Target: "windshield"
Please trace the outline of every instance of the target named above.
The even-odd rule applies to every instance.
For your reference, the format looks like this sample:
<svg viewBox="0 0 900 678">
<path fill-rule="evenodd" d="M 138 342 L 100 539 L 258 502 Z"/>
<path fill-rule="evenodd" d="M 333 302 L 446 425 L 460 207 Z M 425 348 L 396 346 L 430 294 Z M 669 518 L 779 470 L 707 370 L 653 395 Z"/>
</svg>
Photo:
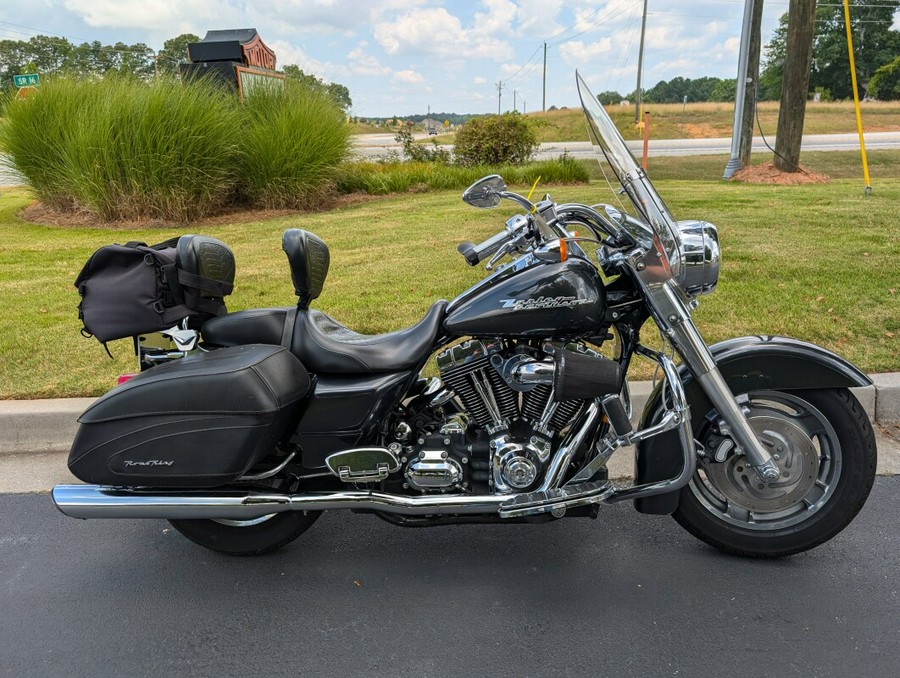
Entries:
<svg viewBox="0 0 900 678">
<path fill-rule="evenodd" d="M 607 113 L 582 78 L 580 74 L 576 73 L 578 89 L 595 153 L 602 166 L 605 160 L 628 196 L 638 217 L 653 227 L 663 246 L 670 262 L 676 266 L 679 259 L 679 233 L 675 219 L 641 167 L 628 149 L 624 140 Z M 673 269 L 673 274 L 677 275 L 678 271 Z"/>
</svg>

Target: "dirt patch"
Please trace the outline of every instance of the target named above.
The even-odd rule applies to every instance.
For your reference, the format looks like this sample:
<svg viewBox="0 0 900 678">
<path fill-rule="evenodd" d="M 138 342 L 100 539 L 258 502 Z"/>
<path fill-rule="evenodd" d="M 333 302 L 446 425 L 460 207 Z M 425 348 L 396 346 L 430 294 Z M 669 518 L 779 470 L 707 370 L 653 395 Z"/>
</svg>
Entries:
<svg viewBox="0 0 900 678">
<path fill-rule="evenodd" d="M 821 184 L 830 182 L 830 176 L 813 172 L 800 165 L 798 172 L 785 172 L 779 169 L 771 161 L 763 164 L 745 167 L 738 171 L 731 177 L 731 181 L 760 184 L 789 185 L 812 184 Z"/>
<path fill-rule="evenodd" d="M 709 123 L 684 123 L 680 125 L 686 139 L 687 138 L 715 138 L 727 135 L 722 129 Z M 652 132 L 652 120 L 651 122 L 651 134 Z"/>
<path fill-rule="evenodd" d="M 112 230 L 138 230 L 184 228 L 196 226 L 240 224 L 294 215 L 309 214 L 309 211 L 289 209 L 231 209 L 197 220 L 185 223 L 157 219 L 104 221 L 92 212 L 84 210 L 65 211 L 57 209 L 36 201 L 18 212 L 17 216 L 26 222 L 62 228 L 102 228 Z M 336 197 L 329 201 L 326 209 L 335 209 L 379 199 L 383 197 L 359 192 Z"/>
</svg>

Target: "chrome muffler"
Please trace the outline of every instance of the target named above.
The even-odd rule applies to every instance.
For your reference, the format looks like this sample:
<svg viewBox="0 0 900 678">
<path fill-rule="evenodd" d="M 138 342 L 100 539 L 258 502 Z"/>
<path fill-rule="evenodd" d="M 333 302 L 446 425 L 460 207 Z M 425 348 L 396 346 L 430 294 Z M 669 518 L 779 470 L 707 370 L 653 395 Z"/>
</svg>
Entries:
<svg viewBox="0 0 900 678">
<path fill-rule="evenodd" d="M 52 490 L 51 495 L 58 509 L 67 516 L 83 519 L 98 518 L 211 519 L 249 520 L 275 513 L 290 511 L 316 511 L 336 509 L 352 509 L 375 510 L 405 515 L 476 514 L 496 514 L 501 504 L 510 500 L 509 496 L 472 496 L 468 495 L 404 496 L 371 491 L 346 491 L 326 493 L 287 494 L 254 493 L 227 491 L 142 491 L 95 485 L 59 485 Z"/>
</svg>

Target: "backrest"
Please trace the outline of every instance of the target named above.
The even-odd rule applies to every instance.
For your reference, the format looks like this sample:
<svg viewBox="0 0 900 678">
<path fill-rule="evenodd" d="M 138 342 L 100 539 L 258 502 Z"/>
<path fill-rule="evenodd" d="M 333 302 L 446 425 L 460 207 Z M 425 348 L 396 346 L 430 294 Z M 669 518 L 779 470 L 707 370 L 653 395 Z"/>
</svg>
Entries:
<svg viewBox="0 0 900 678">
<path fill-rule="evenodd" d="M 230 248 L 220 240 L 202 235 L 184 235 L 178 239 L 176 247 L 176 263 L 182 283 L 195 288 L 198 295 L 203 298 L 220 298 L 229 294 L 234 282 L 236 269 L 234 256 Z"/>
<path fill-rule="evenodd" d="M 321 294 L 329 267 L 330 257 L 327 245 L 319 238 L 310 232 L 300 229 L 290 229 L 284 232 L 282 244 L 283 249 L 286 253 L 289 261 L 295 292 L 299 298 L 298 307 L 304 309 L 308 308 L 311 302 Z"/>
</svg>

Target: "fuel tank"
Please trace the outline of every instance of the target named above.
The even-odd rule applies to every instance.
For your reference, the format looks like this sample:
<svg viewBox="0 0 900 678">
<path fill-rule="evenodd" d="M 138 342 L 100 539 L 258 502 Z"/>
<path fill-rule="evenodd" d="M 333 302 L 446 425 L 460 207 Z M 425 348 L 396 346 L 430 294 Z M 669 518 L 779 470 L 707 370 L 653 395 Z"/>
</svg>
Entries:
<svg viewBox="0 0 900 678">
<path fill-rule="evenodd" d="M 463 294 L 450 304 L 444 326 L 448 333 L 459 336 L 536 337 L 571 338 L 594 333 L 598 330 L 605 312 L 605 293 L 602 281 L 593 265 L 586 260 L 574 257 L 559 263 L 534 262 L 529 265 L 512 265 L 494 274 Z"/>
</svg>

